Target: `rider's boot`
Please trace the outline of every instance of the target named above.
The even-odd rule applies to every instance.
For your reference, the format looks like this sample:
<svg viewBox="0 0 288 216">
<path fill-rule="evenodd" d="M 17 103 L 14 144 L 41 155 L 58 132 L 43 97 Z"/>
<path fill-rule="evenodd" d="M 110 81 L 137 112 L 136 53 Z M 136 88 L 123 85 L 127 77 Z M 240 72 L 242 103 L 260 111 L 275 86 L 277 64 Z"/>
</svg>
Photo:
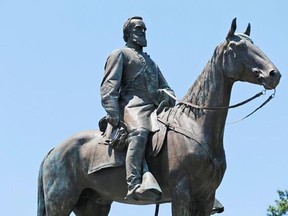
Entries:
<svg viewBox="0 0 288 216">
<path fill-rule="evenodd" d="M 146 196 L 147 192 L 147 190 L 143 191 L 140 187 L 142 182 L 143 168 L 143 161 L 144 159 L 147 140 L 148 135 L 149 131 L 148 130 L 143 128 L 144 129 L 140 129 L 133 131 L 130 135 L 129 133 L 128 142 L 128 148 L 126 158 L 126 175 L 128 187 L 128 192 L 125 198 L 126 199 L 141 200 L 145 199 L 146 200 L 154 200 L 155 197 Z"/>
</svg>

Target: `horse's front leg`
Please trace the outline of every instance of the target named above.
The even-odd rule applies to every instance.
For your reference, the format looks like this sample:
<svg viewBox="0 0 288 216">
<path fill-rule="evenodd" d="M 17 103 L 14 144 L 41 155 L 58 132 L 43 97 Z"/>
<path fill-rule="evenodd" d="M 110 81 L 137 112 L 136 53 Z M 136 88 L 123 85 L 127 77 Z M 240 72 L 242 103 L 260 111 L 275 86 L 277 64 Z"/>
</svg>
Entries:
<svg viewBox="0 0 288 216">
<path fill-rule="evenodd" d="M 192 216 L 191 212 L 192 208 L 192 201 L 191 196 L 192 198 L 191 190 L 191 186 L 189 185 L 187 177 L 182 178 L 178 176 L 176 178 L 172 175 L 170 179 L 173 187 L 171 192 L 172 204 L 171 203 L 172 211 L 172 216 Z"/>
<path fill-rule="evenodd" d="M 186 196 L 182 196 L 178 198 L 173 199 L 175 198 L 173 196 L 172 203 L 172 216 L 210 216 L 212 211 L 213 202 L 205 200 L 191 200 L 188 202 L 185 197 Z"/>
<path fill-rule="evenodd" d="M 182 179 L 174 182 L 175 187 L 173 187 L 172 192 L 172 216 L 210 216 L 213 206 L 214 200 L 213 196 L 209 197 L 201 198 L 193 196 L 193 187 L 187 178 L 188 177 L 183 177 Z"/>
</svg>

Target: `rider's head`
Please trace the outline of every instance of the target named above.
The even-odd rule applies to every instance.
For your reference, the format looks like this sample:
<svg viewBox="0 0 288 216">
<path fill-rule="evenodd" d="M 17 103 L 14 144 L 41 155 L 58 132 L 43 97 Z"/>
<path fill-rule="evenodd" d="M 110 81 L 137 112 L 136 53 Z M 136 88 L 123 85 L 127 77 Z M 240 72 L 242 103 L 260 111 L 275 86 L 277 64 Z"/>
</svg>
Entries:
<svg viewBox="0 0 288 216">
<path fill-rule="evenodd" d="M 144 22 L 143 21 L 142 17 L 136 16 L 129 18 L 128 19 L 124 24 L 123 29 L 123 36 L 124 40 L 127 44 L 131 43 L 141 47 L 145 47 L 147 46 L 146 33 L 146 27 Z"/>
</svg>

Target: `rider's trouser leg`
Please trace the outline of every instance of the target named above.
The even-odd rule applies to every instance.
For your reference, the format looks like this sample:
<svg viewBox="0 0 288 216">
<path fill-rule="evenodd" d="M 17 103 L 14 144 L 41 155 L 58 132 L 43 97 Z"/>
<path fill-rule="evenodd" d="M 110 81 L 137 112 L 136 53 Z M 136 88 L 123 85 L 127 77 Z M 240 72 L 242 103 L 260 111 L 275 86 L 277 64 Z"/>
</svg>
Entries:
<svg viewBox="0 0 288 216">
<path fill-rule="evenodd" d="M 128 191 L 127 196 L 132 194 L 138 187 L 140 187 L 142 180 L 142 164 L 145 154 L 146 145 L 147 141 L 147 137 L 149 132 L 147 129 L 143 128 L 135 130 L 129 134 L 128 141 L 128 148 L 126 158 L 126 178 L 128 186 Z"/>
</svg>

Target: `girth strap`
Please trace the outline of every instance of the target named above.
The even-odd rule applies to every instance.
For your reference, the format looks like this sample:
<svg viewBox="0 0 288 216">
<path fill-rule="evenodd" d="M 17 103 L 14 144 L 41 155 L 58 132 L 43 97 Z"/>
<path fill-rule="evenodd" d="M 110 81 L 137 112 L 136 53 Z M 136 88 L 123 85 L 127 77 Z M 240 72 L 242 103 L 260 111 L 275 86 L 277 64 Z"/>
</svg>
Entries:
<svg viewBox="0 0 288 216">
<path fill-rule="evenodd" d="M 220 158 L 215 157 L 208 144 L 203 140 L 201 142 L 193 137 L 195 137 L 195 135 L 194 134 L 187 130 L 181 127 L 174 125 L 169 122 L 165 121 L 162 119 L 158 118 L 158 121 L 165 125 L 167 128 L 183 135 L 190 139 L 191 139 L 197 142 L 207 153 L 215 169 L 218 169 L 223 162 L 224 161 L 222 157 Z"/>
</svg>

